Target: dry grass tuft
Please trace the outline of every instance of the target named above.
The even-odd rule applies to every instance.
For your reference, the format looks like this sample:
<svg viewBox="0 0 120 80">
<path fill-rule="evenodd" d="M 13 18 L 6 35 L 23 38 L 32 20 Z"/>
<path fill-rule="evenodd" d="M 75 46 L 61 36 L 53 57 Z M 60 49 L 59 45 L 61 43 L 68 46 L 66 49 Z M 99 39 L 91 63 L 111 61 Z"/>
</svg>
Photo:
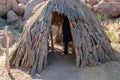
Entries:
<svg viewBox="0 0 120 80">
<path fill-rule="evenodd" d="M 105 31 L 111 42 L 120 43 L 120 22 L 115 22 L 117 21 L 114 22 L 110 21 L 112 22 L 107 22 L 107 24 L 104 24 L 105 28 Z"/>
<path fill-rule="evenodd" d="M 4 50 L 1 45 L 0 47 L 0 55 L 2 55 Z"/>
</svg>

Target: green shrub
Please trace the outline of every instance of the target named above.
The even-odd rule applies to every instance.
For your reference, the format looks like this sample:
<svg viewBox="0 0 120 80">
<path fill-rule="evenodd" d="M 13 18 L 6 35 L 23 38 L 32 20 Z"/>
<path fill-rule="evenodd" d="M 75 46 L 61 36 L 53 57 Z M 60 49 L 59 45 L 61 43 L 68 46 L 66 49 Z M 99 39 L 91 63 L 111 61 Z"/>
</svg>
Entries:
<svg viewBox="0 0 120 80">
<path fill-rule="evenodd" d="M 21 33 L 23 30 L 23 26 L 19 25 L 14 25 L 13 27 L 14 29 L 19 31 Z"/>
<path fill-rule="evenodd" d="M 103 21 L 107 19 L 108 19 L 108 17 L 99 13 L 96 14 L 98 15 L 96 15 L 99 21 Z"/>
</svg>

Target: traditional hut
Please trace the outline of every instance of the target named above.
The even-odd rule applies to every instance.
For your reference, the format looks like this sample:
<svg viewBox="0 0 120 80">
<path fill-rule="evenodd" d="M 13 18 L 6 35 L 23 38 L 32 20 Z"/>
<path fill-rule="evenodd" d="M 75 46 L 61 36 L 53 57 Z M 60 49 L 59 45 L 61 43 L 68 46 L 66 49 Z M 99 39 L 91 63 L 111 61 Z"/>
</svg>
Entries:
<svg viewBox="0 0 120 80">
<path fill-rule="evenodd" d="M 61 25 L 63 21 L 65 16 L 67 16 L 68 20 L 69 20 L 70 28 L 72 35 L 73 42 L 73 46 L 75 50 L 76 58 L 76 62 L 77 66 L 84 66 L 88 64 L 97 65 L 100 63 L 103 63 L 107 61 L 113 60 L 115 59 L 115 55 L 111 46 L 110 43 L 109 39 L 107 37 L 101 27 L 102 27 L 99 22 L 96 18 L 92 11 L 87 8 L 80 0 L 49 0 L 42 4 L 38 7 L 36 12 L 35 13 L 27 22 L 22 33 L 21 37 L 20 37 L 15 50 L 13 53 L 12 57 L 10 59 L 10 64 L 17 67 L 22 66 L 30 67 L 32 68 L 31 72 L 34 73 L 37 71 L 39 72 L 46 66 L 47 62 L 48 49 L 47 42 L 49 33 L 50 34 L 52 25 L 60 26 Z"/>
</svg>

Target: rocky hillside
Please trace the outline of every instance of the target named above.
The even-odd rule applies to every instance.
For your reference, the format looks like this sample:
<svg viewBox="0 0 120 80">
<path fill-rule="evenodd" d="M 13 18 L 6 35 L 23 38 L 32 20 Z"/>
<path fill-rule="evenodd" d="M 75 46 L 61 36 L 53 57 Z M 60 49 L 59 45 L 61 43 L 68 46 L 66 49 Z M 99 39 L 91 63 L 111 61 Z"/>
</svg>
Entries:
<svg viewBox="0 0 120 80">
<path fill-rule="evenodd" d="M 108 17 L 116 17 L 120 16 L 120 0 L 82 0 L 86 5 L 96 13 L 100 13 Z"/>
<path fill-rule="evenodd" d="M 33 8 L 38 4 L 44 1 L 47 1 L 45 0 L 0 0 L 0 16 L 0 20 L 3 20 L 1 18 L 2 18 L 6 19 L 9 24 L 16 24 L 17 21 L 19 23 L 26 20 L 32 15 Z"/>
</svg>

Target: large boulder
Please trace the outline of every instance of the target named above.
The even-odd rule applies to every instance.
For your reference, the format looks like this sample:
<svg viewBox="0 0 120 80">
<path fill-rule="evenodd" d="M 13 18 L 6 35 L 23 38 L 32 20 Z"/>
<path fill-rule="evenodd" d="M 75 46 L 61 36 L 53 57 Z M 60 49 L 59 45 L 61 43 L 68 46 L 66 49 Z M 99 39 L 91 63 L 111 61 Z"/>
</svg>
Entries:
<svg viewBox="0 0 120 80">
<path fill-rule="evenodd" d="M 18 17 L 16 13 L 12 10 L 8 11 L 7 15 L 7 19 L 8 23 L 13 23 L 18 20 Z"/>
<path fill-rule="evenodd" d="M 17 0 L 18 3 L 28 4 L 26 3 L 29 1 L 31 0 Z"/>
<path fill-rule="evenodd" d="M 120 2 L 103 2 L 101 3 L 100 3 L 94 6 L 94 11 L 102 14 L 109 17 L 116 17 L 120 15 Z"/>
<path fill-rule="evenodd" d="M 25 8 L 25 4 L 21 3 L 17 4 L 15 4 L 13 5 L 13 9 L 15 13 L 22 16 L 23 15 L 24 15 Z"/>
<path fill-rule="evenodd" d="M 12 8 L 12 5 L 16 3 L 16 0 L 0 0 L 0 16 L 5 16 L 10 9 Z"/>
<path fill-rule="evenodd" d="M 4 31 L 2 30 L 0 30 L 0 40 L 2 44 L 3 47 L 6 47 L 6 40 L 7 42 L 5 35 L 4 36 Z M 8 34 L 7 34 L 9 38 L 9 45 L 13 45 L 12 44 L 14 41 L 14 36 L 13 32 L 9 31 L 8 30 Z"/>
<path fill-rule="evenodd" d="M 35 6 L 40 3 L 45 1 L 47 0 L 31 0 L 27 3 L 24 15 L 24 19 L 27 20 L 32 14 L 32 12 Z"/>
</svg>

